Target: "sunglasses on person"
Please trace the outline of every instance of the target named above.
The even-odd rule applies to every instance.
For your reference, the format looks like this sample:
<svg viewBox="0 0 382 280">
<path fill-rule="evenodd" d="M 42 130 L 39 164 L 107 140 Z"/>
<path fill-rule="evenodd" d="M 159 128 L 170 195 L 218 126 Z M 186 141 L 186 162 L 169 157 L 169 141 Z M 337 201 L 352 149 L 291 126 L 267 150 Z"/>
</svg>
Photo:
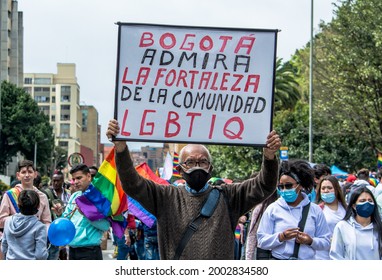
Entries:
<svg viewBox="0 0 382 280">
<path fill-rule="evenodd" d="M 288 182 L 284 184 L 278 184 L 277 187 L 279 190 L 287 189 L 286 190 L 292 189 L 294 185 L 297 185 L 297 183 L 292 183 Z"/>
</svg>

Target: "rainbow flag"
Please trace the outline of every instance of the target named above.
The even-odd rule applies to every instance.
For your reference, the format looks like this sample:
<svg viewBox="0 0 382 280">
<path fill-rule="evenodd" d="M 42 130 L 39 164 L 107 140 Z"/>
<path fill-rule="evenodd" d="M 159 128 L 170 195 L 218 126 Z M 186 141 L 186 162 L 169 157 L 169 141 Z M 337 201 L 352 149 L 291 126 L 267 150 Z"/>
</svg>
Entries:
<svg viewBox="0 0 382 280">
<path fill-rule="evenodd" d="M 373 177 L 370 177 L 369 179 L 369 183 L 374 187 L 376 187 L 378 184 L 379 183 L 377 179 Z"/>
<path fill-rule="evenodd" d="M 377 165 L 378 169 L 382 167 L 382 153 L 378 152 L 377 163 Z"/>
<path fill-rule="evenodd" d="M 238 224 L 235 229 L 234 235 L 235 237 L 235 239 L 240 240 L 241 234 L 241 228 Z"/>
<path fill-rule="evenodd" d="M 173 163 L 173 175 L 171 176 L 176 177 L 182 178 L 181 177 L 181 176 L 177 169 L 176 170 L 176 166 L 180 165 L 179 164 L 179 157 L 178 152 L 177 154 L 174 150 Z"/>
<path fill-rule="evenodd" d="M 105 160 L 104 160 L 92 182 L 92 183 L 84 193 L 76 199 L 76 203 L 81 211 L 89 220 L 93 221 L 105 218 L 110 221 L 114 232 L 117 236 L 122 237 L 126 221 L 123 214 L 128 209 L 127 196 L 123 190 L 117 173 L 114 156 L 114 147 Z"/>
<path fill-rule="evenodd" d="M 145 225 L 151 228 L 155 222 L 156 221 L 156 217 L 146 210 L 139 202 L 134 199 L 130 197 L 128 197 L 128 204 L 129 212 L 133 215 L 140 219 Z M 147 164 L 148 163 L 143 163 L 135 167 L 137 171 L 141 176 L 145 178 L 153 181 L 156 183 L 163 185 L 169 185 L 168 181 L 157 176 L 150 168 Z"/>
<path fill-rule="evenodd" d="M 21 189 L 16 186 L 7 191 L 6 193 L 8 196 L 16 212 L 19 213 L 20 211 L 18 205 L 18 198 L 21 191 Z"/>
</svg>

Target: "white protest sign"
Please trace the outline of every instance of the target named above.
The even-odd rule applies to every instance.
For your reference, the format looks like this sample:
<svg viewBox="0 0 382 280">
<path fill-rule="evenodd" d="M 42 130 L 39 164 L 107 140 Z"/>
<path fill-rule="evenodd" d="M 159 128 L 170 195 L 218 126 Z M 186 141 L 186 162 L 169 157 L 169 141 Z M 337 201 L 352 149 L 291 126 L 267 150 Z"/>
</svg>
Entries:
<svg viewBox="0 0 382 280">
<path fill-rule="evenodd" d="M 216 28 L 176 26 L 124 23 L 118 23 L 119 29 L 115 105 L 115 117 L 122 128 L 116 139 L 121 140 L 151 142 L 178 142 L 235 145 L 264 145 L 272 126 L 274 83 L 276 52 L 277 30 Z"/>
</svg>

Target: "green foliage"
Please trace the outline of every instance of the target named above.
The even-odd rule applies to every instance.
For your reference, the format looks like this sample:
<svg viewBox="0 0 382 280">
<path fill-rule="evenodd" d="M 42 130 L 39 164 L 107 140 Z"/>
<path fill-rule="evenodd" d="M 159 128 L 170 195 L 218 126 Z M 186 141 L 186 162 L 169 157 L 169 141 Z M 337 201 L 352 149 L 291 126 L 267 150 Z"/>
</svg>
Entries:
<svg viewBox="0 0 382 280">
<path fill-rule="evenodd" d="M 54 170 L 58 169 L 61 170 L 67 165 L 68 152 L 64 149 L 59 146 L 55 146 L 54 148 L 53 157 L 53 165 L 51 168 L 51 172 L 53 175 Z"/>
<path fill-rule="evenodd" d="M 36 103 L 29 94 L 22 89 L 5 81 L 1 85 L 1 124 L 2 126 L 0 140 L 0 169 L 3 169 L 10 160 L 14 156 L 19 152 L 28 159 L 33 160 L 35 143 L 37 142 L 37 167 L 49 166 L 51 162 L 51 157 L 53 145 L 53 141 L 52 128 L 49 123 L 48 117 L 43 114 L 39 109 Z"/>
<path fill-rule="evenodd" d="M 278 58 L 276 62 L 275 90 L 275 111 L 294 108 L 297 101 L 300 100 L 301 96 L 299 89 L 299 85 L 295 77 L 295 70 L 291 64 L 287 62 L 283 64 L 282 59 Z"/>
<path fill-rule="evenodd" d="M 9 188 L 11 187 L 6 184 L 1 180 L 0 181 L 0 192 L 3 192 L 9 189 L 11 189 Z"/>
<path fill-rule="evenodd" d="M 358 170 L 362 167 L 367 166 L 373 166 L 373 160 L 375 163 L 375 157 L 370 147 L 352 134 L 342 130 L 336 121 L 329 116 L 323 119 L 317 118 L 313 118 L 314 130 L 313 152 L 314 163 L 324 163 L 330 166 L 335 165 L 346 171 L 351 172 Z M 274 120 L 274 125 L 282 140 L 284 146 L 288 147 L 288 152 L 289 158 L 292 158 L 308 160 L 309 142 L 309 133 L 308 129 L 309 123 L 309 104 L 302 102 L 298 102 L 293 110 L 285 110 L 277 113 Z"/>
<path fill-rule="evenodd" d="M 317 66 L 326 78 L 315 80 L 320 90 L 316 90 L 316 103 L 315 108 L 318 118 L 324 118 L 329 115 L 337 123 L 332 131 L 340 128 L 342 133 L 353 135 L 359 143 L 367 143 L 358 148 L 362 151 L 370 149 L 372 153 L 382 149 L 382 27 L 382 1 L 376 0 L 365 0 L 351 1 L 344 1 L 337 11 L 337 16 L 331 23 L 322 26 L 323 32 L 316 42 L 321 51 L 316 60 Z"/>
<path fill-rule="evenodd" d="M 370 0 L 357 1 L 343 1 L 342 6 L 337 6 L 337 17 L 329 24 L 321 23 L 321 32 L 314 37 L 313 66 L 313 162 L 318 163 L 324 163 L 330 166 L 334 164 L 349 172 L 365 167 L 376 169 L 376 150 L 380 150 L 382 128 L 380 106 L 381 99 L 379 95 L 381 85 L 382 55 L 380 47 L 382 21 L 377 19 L 381 18 L 381 13 L 382 2 Z M 308 158 L 309 140 L 309 116 L 308 99 L 309 93 L 310 43 L 305 48 L 298 50 L 289 62 L 293 67 L 296 81 L 298 81 L 302 95 L 302 104 L 298 104 L 293 110 L 281 111 L 276 112 L 274 122 L 283 139 L 283 145 L 288 146 L 290 157 Z"/>
<path fill-rule="evenodd" d="M 286 110 L 277 112 L 274 121 L 274 127 L 280 136 L 282 140 L 282 145 L 288 147 L 288 152 L 289 158 L 308 159 L 309 143 L 309 133 L 308 129 L 309 123 L 309 108 L 308 104 L 301 102 L 298 102 L 293 110 Z"/>
<path fill-rule="evenodd" d="M 377 164 L 376 152 L 382 150 L 382 0 L 343 0 L 336 6 L 336 16 L 329 24 L 321 23 L 319 33 L 315 36 L 313 46 L 313 109 L 312 113 L 313 135 L 313 163 L 324 163 L 330 166 L 335 165 L 351 173 L 364 167 L 376 170 Z M 298 50 L 289 62 L 283 64 L 277 59 L 275 91 L 275 114 L 272 125 L 280 135 L 284 146 L 288 146 L 290 158 L 309 159 L 309 99 L 310 43 L 305 48 Z M 211 147 L 214 158 L 216 176 L 232 178 L 247 178 L 252 170 L 259 168 L 261 161 L 260 150 L 246 147 Z"/>
<path fill-rule="evenodd" d="M 50 178 L 46 175 L 45 175 L 41 177 L 41 182 L 42 186 L 49 186 L 50 182 Z"/>
<path fill-rule="evenodd" d="M 241 180 L 249 178 L 251 174 L 255 171 L 259 171 L 261 166 L 262 156 L 262 149 L 258 148 L 243 146 L 224 146 L 210 145 L 208 147 L 210 151 L 213 161 L 214 170 L 213 171 L 212 177 L 216 177 L 229 178 L 235 180 Z"/>
<path fill-rule="evenodd" d="M 232 146 L 210 146 L 209 148 L 214 160 L 214 171 L 213 176 L 241 180 L 249 178 L 254 171 L 259 171 L 262 159 L 262 149 L 250 147 Z M 301 97 L 298 84 L 295 78 L 295 73 L 296 69 L 291 64 L 287 63 L 283 64 L 281 59 L 277 59 L 276 64 L 275 91 L 275 109 L 276 111 L 288 109 L 292 109 Z"/>
</svg>

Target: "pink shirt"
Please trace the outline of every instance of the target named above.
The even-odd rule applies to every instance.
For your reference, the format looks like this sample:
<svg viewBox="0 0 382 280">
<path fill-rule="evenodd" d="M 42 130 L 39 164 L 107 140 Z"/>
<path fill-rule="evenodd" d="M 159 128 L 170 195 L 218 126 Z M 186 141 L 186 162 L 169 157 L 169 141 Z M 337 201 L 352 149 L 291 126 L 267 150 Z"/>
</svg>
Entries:
<svg viewBox="0 0 382 280">
<path fill-rule="evenodd" d="M 36 216 L 41 222 L 45 224 L 48 228 L 52 221 L 51 220 L 51 215 L 48 198 L 47 197 L 44 193 L 40 191 L 35 187 L 33 187 L 33 191 L 34 190 L 38 193 L 40 200 L 40 206 L 38 212 Z M 4 227 L 5 222 L 6 218 L 15 214 L 16 214 L 16 211 L 8 195 L 4 193 L 0 206 L 0 228 L 3 229 Z M 22 186 L 20 184 L 15 186 L 15 188 L 17 188 L 21 191 L 23 190 Z M 3 234 L 1 233 L 0 237 Z"/>
</svg>

